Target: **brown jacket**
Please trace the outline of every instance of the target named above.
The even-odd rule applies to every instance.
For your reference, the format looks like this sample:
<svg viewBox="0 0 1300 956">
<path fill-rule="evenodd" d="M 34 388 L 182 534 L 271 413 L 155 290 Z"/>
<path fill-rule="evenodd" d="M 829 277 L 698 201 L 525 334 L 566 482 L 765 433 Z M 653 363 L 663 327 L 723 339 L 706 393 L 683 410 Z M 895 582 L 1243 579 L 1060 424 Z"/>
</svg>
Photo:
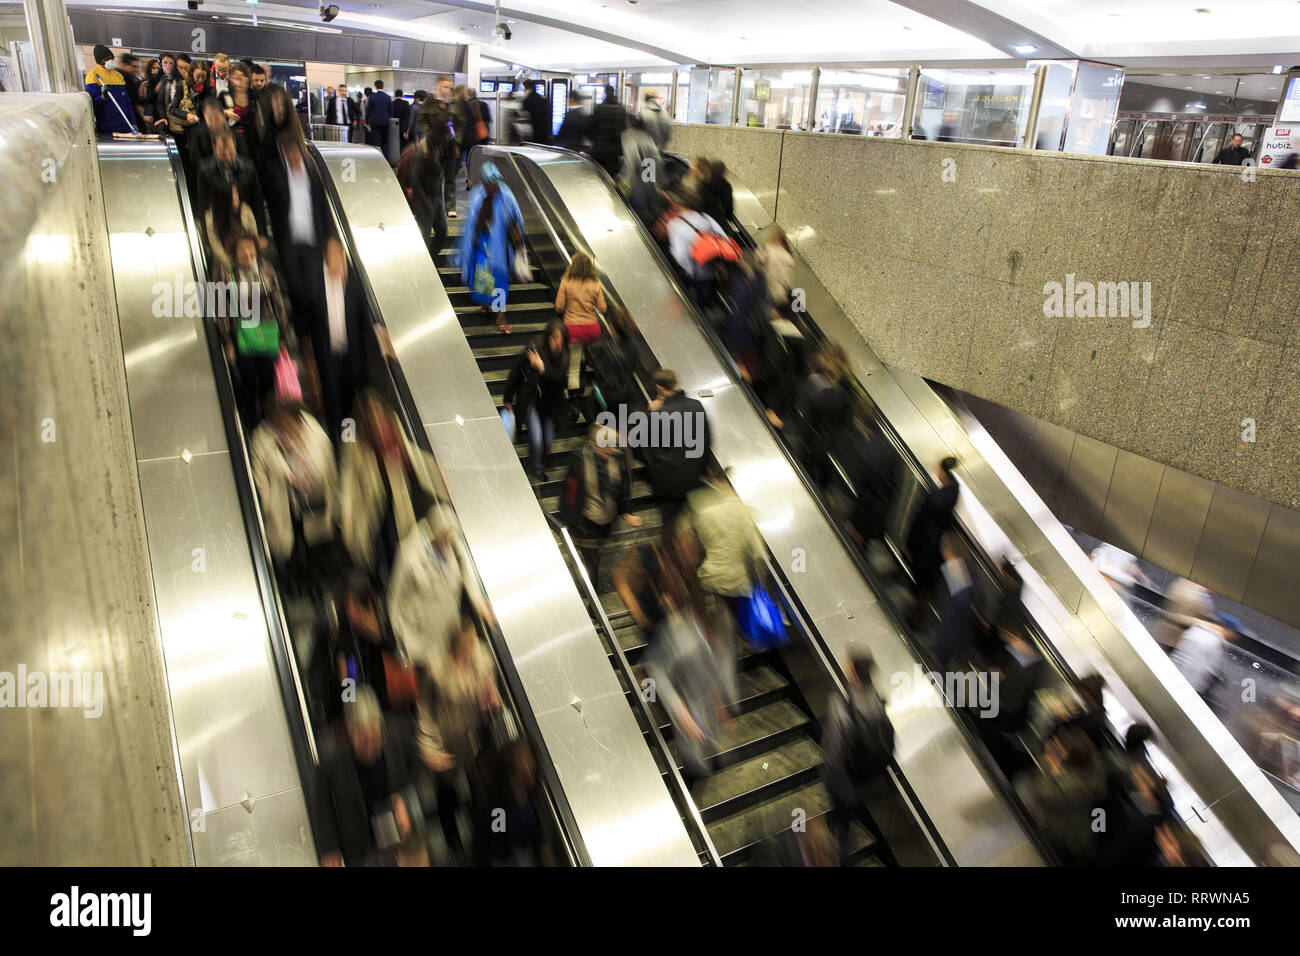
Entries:
<svg viewBox="0 0 1300 956">
<path fill-rule="evenodd" d="M 604 312 L 608 309 L 600 280 L 577 281 L 566 277 L 561 282 L 556 301 L 556 312 L 562 314 L 566 325 L 587 325 L 598 323 L 597 312 Z"/>
</svg>

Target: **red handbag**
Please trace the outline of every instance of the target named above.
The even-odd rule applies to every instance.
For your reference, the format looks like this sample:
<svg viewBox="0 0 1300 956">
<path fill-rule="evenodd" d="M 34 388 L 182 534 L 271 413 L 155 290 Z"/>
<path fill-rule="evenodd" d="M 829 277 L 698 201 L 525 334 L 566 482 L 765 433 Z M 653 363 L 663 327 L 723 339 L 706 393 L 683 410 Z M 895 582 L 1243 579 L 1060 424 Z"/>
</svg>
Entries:
<svg viewBox="0 0 1300 956">
<path fill-rule="evenodd" d="M 700 233 L 691 250 L 692 258 L 697 265 L 703 266 L 718 259 L 730 262 L 739 261 L 741 254 L 738 244 L 730 238 L 712 233 Z"/>
<path fill-rule="evenodd" d="M 415 669 L 408 664 L 403 664 L 395 654 L 385 651 L 383 655 L 385 684 L 389 706 L 393 709 L 407 709 L 415 705 L 418 696 L 418 682 Z"/>
</svg>

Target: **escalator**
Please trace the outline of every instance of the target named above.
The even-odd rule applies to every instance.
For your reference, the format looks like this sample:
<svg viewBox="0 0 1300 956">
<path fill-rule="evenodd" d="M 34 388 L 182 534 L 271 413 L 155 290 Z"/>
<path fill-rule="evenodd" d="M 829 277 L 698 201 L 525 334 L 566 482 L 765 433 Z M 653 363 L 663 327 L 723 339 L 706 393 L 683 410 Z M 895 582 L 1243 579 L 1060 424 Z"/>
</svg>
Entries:
<svg viewBox="0 0 1300 956">
<path fill-rule="evenodd" d="M 649 640 L 632 619 L 612 584 L 611 574 L 631 549 L 660 537 L 660 521 L 640 459 L 633 461 L 629 510 L 643 522 L 639 527 L 618 526 L 602 549 L 599 580 L 592 582 L 559 518 L 561 493 L 570 455 L 583 443 L 588 422 L 576 412 L 569 428 L 557 437 L 545 463 L 546 480 L 535 484 L 535 491 L 573 573 L 582 584 L 589 615 L 643 733 L 694 840 L 702 863 L 718 865 L 747 865 L 760 843 L 789 829 L 800 811 L 808 821 L 826 816 L 831 800 L 819 779 L 821 733 L 815 707 L 806 699 L 792 672 L 801 665 L 786 659 L 792 651 L 738 652 L 738 696 L 731 709 L 734 722 L 705 777 L 687 783 L 670 722 L 660 703 L 643 699 L 641 664 Z M 457 239 L 465 227 L 464 220 L 453 220 L 448 243 L 436 256 L 438 272 L 499 414 L 508 376 L 525 348 L 554 316 L 555 291 L 574 248 L 535 201 L 515 193 L 524 211 L 526 240 L 535 281 L 511 286 L 505 312 L 510 332 L 502 334 L 471 299 L 455 260 Z M 892 803 L 876 810 L 890 820 L 889 832 L 911 848 L 910 862 L 934 863 L 937 858 L 905 806 Z M 877 847 L 864 829 L 857 828 L 849 862 L 855 865 L 878 865 Z M 805 623 L 782 590 L 792 628 Z M 514 446 L 522 468 L 527 468 L 527 438 Z M 647 393 L 644 369 L 636 382 L 642 397 Z"/>
<path fill-rule="evenodd" d="M 876 577 L 886 598 L 905 594 L 910 575 L 901 547 L 918 500 L 935 485 L 928 465 L 951 453 L 961 461 L 963 490 L 953 548 L 973 572 L 977 594 L 996 601 L 1008 583 L 999 564 L 1007 560 L 1034 593 L 1026 592 L 1026 634 L 1050 668 L 1049 690 L 1058 691 L 1074 685 L 1080 676 L 1093 671 L 1106 679 L 1105 710 L 1117 746 L 1126 728 L 1141 720 L 1167 736 L 1150 751 L 1175 796 L 1176 816 L 1194 832 L 1215 863 L 1235 865 L 1267 859 L 1270 840 L 1297 842 L 1300 827 L 1274 795 L 1258 785 L 1227 738 L 1205 722 L 1210 713 L 1169 686 L 1183 683 L 1160 653 L 1151 654 L 1151 638 L 1085 560 L 1077 560 L 1068 537 L 988 437 L 945 397 L 945 389 L 880 363 L 842 309 L 797 253 L 793 285 L 803 293 L 805 328 L 817 344 L 832 343 L 844 349 L 855 370 L 854 390 L 893 450 L 899 490 L 888 518 L 884 560 L 862 570 Z M 750 249 L 771 220 L 750 190 L 733 182 L 736 212 L 728 230 Z M 825 503 L 829 513 L 843 516 L 842 502 L 856 494 L 843 468 L 838 467 Z M 726 355 L 718 334 L 701 322 L 716 351 Z"/>
<path fill-rule="evenodd" d="M 320 696 L 328 691 L 315 687 L 307 677 L 339 613 L 327 585 L 323 603 L 286 592 L 268 546 L 249 455 L 250 424 L 241 421 L 232 376 L 214 318 L 210 314 L 199 320 L 228 447 L 240 513 L 266 620 L 271 653 L 294 746 L 296 770 L 308 812 L 299 829 L 315 828 L 319 815 L 314 811 L 316 767 L 335 742 Z M 574 832 L 571 816 L 545 752 L 539 748 L 536 721 L 526 707 L 508 660 L 503 664 L 498 633 L 485 624 L 484 641 L 495 662 L 507 726 L 514 726 L 537 755 L 539 794 L 534 811 L 556 862 L 581 865 L 586 852 Z M 373 339 L 363 344 L 371 360 L 364 384 L 377 390 L 397 412 L 409 437 L 427 450 L 427 437 L 413 425 L 407 398 L 400 384 L 400 370 L 387 364 Z M 210 280 L 203 241 L 197 228 L 184 170 L 173 142 L 166 142 L 183 228 L 180 234 L 188 249 L 194 280 L 201 285 Z M 325 191 L 337 231 L 343 239 L 349 269 L 355 270 L 358 263 L 347 226 L 328 187 Z M 409 808 L 422 808 L 426 817 L 431 807 L 421 802 L 430 792 L 413 788 L 404 793 Z M 369 331 L 379 310 L 366 287 L 364 327 Z M 309 175 L 319 178 L 322 170 L 308 162 Z M 255 804 L 251 799 L 240 812 L 251 813 Z M 218 664 L 215 655 L 207 660 L 209 668 Z"/>
</svg>

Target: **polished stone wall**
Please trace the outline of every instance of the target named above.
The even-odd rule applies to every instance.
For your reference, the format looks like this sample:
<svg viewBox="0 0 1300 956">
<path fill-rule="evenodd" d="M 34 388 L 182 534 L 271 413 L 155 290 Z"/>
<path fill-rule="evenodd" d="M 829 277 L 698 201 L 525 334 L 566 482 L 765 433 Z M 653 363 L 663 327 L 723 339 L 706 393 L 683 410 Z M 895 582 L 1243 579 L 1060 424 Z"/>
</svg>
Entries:
<svg viewBox="0 0 1300 956">
<path fill-rule="evenodd" d="M 0 377 L 7 395 L 0 409 L 0 549 L 0 602 L 6 611 L 0 629 L 0 669 L 102 674 L 102 713 L 87 717 L 85 708 L 0 709 L 0 865 L 180 865 L 191 861 L 186 819 L 180 795 L 127 395 L 124 362 L 90 102 L 86 94 L 15 94 L 0 95 L 0 330 Z"/>
<path fill-rule="evenodd" d="M 1300 434 L 1300 244 L 1295 239 L 1300 210 L 1300 174 L 1259 169 L 1251 182 L 1239 169 L 878 138 L 679 125 L 670 148 L 683 154 L 719 155 L 743 184 L 750 171 L 762 200 L 883 361 L 1153 460 L 1293 509 L 1300 508 L 1300 473 L 1295 452 Z M 1150 320 L 1044 315 L 1047 283 L 1066 284 L 1068 274 L 1077 281 L 1150 283 Z"/>
</svg>

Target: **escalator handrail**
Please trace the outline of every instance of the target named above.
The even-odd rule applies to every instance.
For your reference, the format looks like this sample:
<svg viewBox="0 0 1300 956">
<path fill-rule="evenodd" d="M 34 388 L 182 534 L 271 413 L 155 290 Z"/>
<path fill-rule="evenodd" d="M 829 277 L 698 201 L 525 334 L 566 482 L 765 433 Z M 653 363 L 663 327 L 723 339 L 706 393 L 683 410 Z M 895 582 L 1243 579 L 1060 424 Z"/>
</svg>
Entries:
<svg viewBox="0 0 1300 956">
<path fill-rule="evenodd" d="M 600 626 L 623 675 L 628 682 L 632 697 L 637 700 L 639 709 L 646 721 L 656 745 L 667 767 L 680 803 L 686 808 L 686 815 L 706 849 L 712 866 L 721 866 L 721 860 L 687 785 L 678 768 L 651 708 L 639 691 L 640 687 L 634 671 L 623 650 L 584 563 L 579 556 L 568 529 L 551 514 L 543 509 L 549 524 L 562 540 L 574 574 L 599 620 Z"/>
<path fill-rule="evenodd" d="M 480 622 L 486 634 L 488 647 L 504 684 L 505 695 L 516 718 L 523 724 L 525 735 L 532 743 L 546 799 L 571 866 L 592 866 L 592 860 L 577 825 L 576 817 L 563 792 L 553 760 L 544 743 L 540 726 L 532 709 L 512 657 L 505 650 L 505 639 L 498 625 Z M 306 145 L 316 175 L 320 181 L 334 217 L 339 237 L 366 301 L 370 316 L 382 323 L 382 314 L 366 269 L 362 267 L 356 241 L 344 212 L 343 203 L 326 162 L 315 143 L 309 141 Z M 432 456 L 432 448 L 425 430 L 416 426 L 420 418 L 413 414 L 414 398 L 399 361 L 384 361 L 394 406 L 408 435 L 424 451 Z M 476 563 L 464 541 L 457 517 L 459 543 L 470 564 L 469 570 L 480 593 L 486 594 Z M 444 493 L 447 485 L 440 470 L 439 476 Z"/>
<path fill-rule="evenodd" d="M 580 559 L 568 531 L 552 514 L 541 508 L 549 524 L 561 535 L 571 566 L 571 574 L 585 593 L 624 675 L 654 738 L 657 747 L 670 773 L 678 804 L 686 808 L 686 816 L 707 850 L 712 865 L 720 867 L 721 861 L 685 782 L 658 727 L 658 723 L 648 705 L 640 695 L 633 671 L 620 645 L 584 564 Z M 531 191 L 531 185 L 524 180 L 517 164 L 512 164 L 520 173 L 532 207 L 536 210 L 556 250 L 566 262 L 571 261 L 571 256 L 540 199 Z"/>
<path fill-rule="evenodd" d="M 968 745 L 967 749 L 1042 857 L 1046 860 L 1055 859 L 1037 826 L 1027 812 L 1004 773 L 948 694 L 941 681 L 931 676 L 930 685 L 954 715 L 954 724 Z M 803 485 L 850 561 L 877 594 L 882 588 L 875 575 L 849 540 L 839 522 L 830 512 L 823 498 L 801 464 L 796 460 L 787 443 L 771 424 L 752 390 L 742 386 L 740 390 Z M 736 385 L 743 385 L 735 360 L 722 344 L 716 332 L 699 310 L 660 247 L 637 216 L 630 214 L 634 229 L 639 230 L 651 255 L 659 263 L 665 279 L 675 291 L 683 307 L 694 320 L 715 353 L 715 357 Z M 879 606 L 916 659 L 924 660 L 921 648 L 887 601 L 879 601 Z M 602 179 L 614 195 L 621 195 L 607 172 L 586 155 L 556 147 L 528 147 L 558 153 L 585 163 L 592 174 Z M 818 641 L 822 640 L 814 627 L 812 632 Z"/>
<path fill-rule="evenodd" d="M 764 562 L 773 580 L 778 582 L 786 606 L 798 622 L 798 627 L 808 646 L 812 648 L 814 659 L 823 673 L 847 700 L 848 692 L 838 669 L 831 662 L 831 656 L 820 633 L 798 606 L 783 574 L 779 573 L 765 544 Z M 925 812 L 915 794 L 895 762 L 891 759 L 891 775 L 895 786 L 940 859 L 948 865 L 955 865 L 955 859 L 947 848 L 931 818 Z M 558 235 L 546 212 L 550 204 L 544 206 L 532 184 L 526 167 L 520 165 L 513 154 L 508 154 L 533 204 L 548 223 L 548 228 L 559 243 Z M 559 246 L 562 254 L 568 259 L 568 251 L 561 242 Z M 640 382 L 640 369 L 636 369 L 638 383 L 645 392 L 644 384 Z M 550 148 L 560 152 L 569 152 L 556 148 Z M 677 276 L 671 275 L 674 284 Z"/>
<path fill-rule="evenodd" d="M 812 649 L 820 667 L 828 675 L 833 687 L 844 701 L 850 701 L 849 689 L 838 668 L 832 666 L 828 652 L 819 636 L 814 640 L 814 628 L 802 606 L 794 594 L 782 569 L 772 561 L 769 554 L 764 554 L 764 561 L 768 577 L 776 586 L 787 615 Z M 888 765 L 891 781 L 916 821 L 935 855 L 946 866 L 957 866 L 956 859 L 948 849 L 932 819 L 922 806 L 913 789 L 891 754 Z"/>
<path fill-rule="evenodd" d="M 316 814 L 315 771 L 319 761 L 305 694 L 276 580 L 257 491 L 253 481 L 251 459 L 238 412 L 233 383 L 213 317 L 206 315 L 207 295 L 201 297 L 202 320 L 213 368 L 215 386 L 229 449 L 236 492 L 239 499 L 254 573 L 262 601 L 291 741 L 302 784 L 302 791 L 312 833 L 316 837 Z M 196 277 L 210 282 L 209 266 L 188 190 L 188 183 L 176 140 L 167 133 L 163 138 L 171 163 Z"/>
</svg>

